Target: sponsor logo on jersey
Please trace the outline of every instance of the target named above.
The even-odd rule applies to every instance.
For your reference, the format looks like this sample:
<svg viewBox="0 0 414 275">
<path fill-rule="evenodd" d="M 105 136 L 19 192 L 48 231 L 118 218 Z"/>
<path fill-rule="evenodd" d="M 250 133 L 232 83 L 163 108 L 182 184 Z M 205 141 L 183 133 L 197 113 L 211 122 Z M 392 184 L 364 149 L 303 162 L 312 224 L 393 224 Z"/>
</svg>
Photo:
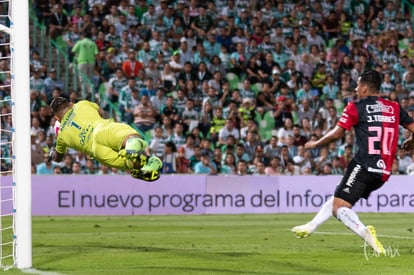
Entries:
<svg viewBox="0 0 414 275">
<path fill-rule="evenodd" d="M 92 129 L 93 131 L 93 128 L 91 124 L 88 125 L 88 126 L 79 133 L 80 143 L 82 145 L 84 145 L 87 139 L 88 139 L 91 132 Z"/>
<path fill-rule="evenodd" d="M 360 171 L 362 167 L 360 166 L 362 165 L 357 164 L 352 171 L 346 183 L 346 186 L 348 186 L 352 188 L 353 185 L 355 181 L 355 179 L 357 175 Z"/>
<path fill-rule="evenodd" d="M 345 124 L 346 124 L 349 118 L 349 116 L 345 111 L 341 116 L 339 120 L 341 122 Z"/>
<path fill-rule="evenodd" d="M 378 160 L 376 164 L 379 169 L 370 167 L 369 166 L 367 170 L 370 172 L 379 173 L 380 173 L 388 175 L 392 174 L 390 172 L 386 170 L 387 168 L 385 163 L 384 160 L 380 159 L 381 160 Z"/>
<path fill-rule="evenodd" d="M 343 117 L 341 117 L 340 120 L 340 122 L 345 123 L 347 122 L 347 118 Z"/>
<path fill-rule="evenodd" d="M 378 101 L 375 102 L 378 104 L 372 105 L 366 105 L 366 109 L 367 113 L 383 113 L 394 114 L 394 108 L 391 106 L 384 105 L 382 102 Z"/>
<path fill-rule="evenodd" d="M 391 172 L 386 170 L 373 168 L 372 167 L 368 167 L 367 170 L 370 172 L 379 173 L 387 175 L 390 175 L 391 173 Z"/>
<path fill-rule="evenodd" d="M 64 130 L 65 127 L 71 123 L 73 119 L 75 114 L 74 113 L 74 109 L 71 109 L 67 115 L 65 115 L 65 119 L 62 124 L 61 122 L 60 129 L 60 131 Z"/>
<path fill-rule="evenodd" d="M 379 159 L 381 160 L 378 160 L 376 164 L 378 168 L 386 169 L 386 165 L 384 161 L 385 160 Z"/>
</svg>

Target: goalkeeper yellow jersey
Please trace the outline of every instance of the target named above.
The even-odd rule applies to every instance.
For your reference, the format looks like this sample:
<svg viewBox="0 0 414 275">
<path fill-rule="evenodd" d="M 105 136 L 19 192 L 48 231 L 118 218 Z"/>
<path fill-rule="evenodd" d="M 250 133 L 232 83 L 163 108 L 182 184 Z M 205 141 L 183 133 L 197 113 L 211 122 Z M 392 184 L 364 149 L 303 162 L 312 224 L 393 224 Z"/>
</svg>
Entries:
<svg viewBox="0 0 414 275">
<path fill-rule="evenodd" d="M 60 124 L 60 128 L 57 136 L 56 151 L 61 154 L 65 154 L 69 147 L 85 153 L 94 158 L 99 162 L 104 165 L 124 170 L 131 168 L 131 162 L 126 160 L 119 154 L 124 140 L 130 136 L 141 136 L 128 124 L 115 122 L 111 119 L 103 119 L 99 113 L 99 106 L 92 102 L 84 100 L 77 103 L 62 117 Z"/>
<path fill-rule="evenodd" d="M 61 120 L 56 145 L 56 151 L 62 154 L 66 153 L 67 148 L 69 147 L 85 153 L 90 153 L 92 149 L 93 143 L 92 136 L 94 129 L 102 123 L 104 123 L 108 120 L 103 119 L 98 112 L 99 106 L 95 103 L 88 101 L 81 101 L 73 105 L 73 108 L 68 111 Z"/>
</svg>

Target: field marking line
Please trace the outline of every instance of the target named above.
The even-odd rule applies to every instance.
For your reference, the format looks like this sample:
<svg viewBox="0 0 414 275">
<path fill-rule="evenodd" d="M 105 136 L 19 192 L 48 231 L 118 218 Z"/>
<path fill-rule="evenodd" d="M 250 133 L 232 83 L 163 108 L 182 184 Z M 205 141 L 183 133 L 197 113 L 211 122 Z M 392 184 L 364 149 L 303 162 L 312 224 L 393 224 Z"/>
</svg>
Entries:
<svg viewBox="0 0 414 275">
<path fill-rule="evenodd" d="M 63 275 L 63 273 L 51 272 L 38 270 L 34 268 L 28 268 L 24 269 L 21 269 L 19 270 L 25 273 L 33 274 L 44 275 Z"/>
<path fill-rule="evenodd" d="M 406 236 L 387 235 L 385 235 L 377 234 L 379 235 L 376 236 L 383 238 L 401 239 L 407 239 L 414 240 L 414 237 Z M 319 234 L 324 235 L 322 234 L 329 235 L 354 235 L 354 233 L 349 233 L 331 232 L 317 231 L 312 234 Z"/>
</svg>

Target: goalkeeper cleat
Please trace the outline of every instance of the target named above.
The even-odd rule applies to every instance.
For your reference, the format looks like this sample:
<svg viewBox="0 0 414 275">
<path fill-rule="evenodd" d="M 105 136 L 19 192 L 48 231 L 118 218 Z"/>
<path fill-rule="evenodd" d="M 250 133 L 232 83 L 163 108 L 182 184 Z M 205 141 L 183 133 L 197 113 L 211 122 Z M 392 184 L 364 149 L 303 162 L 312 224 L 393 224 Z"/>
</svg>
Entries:
<svg viewBox="0 0 414 275">
<path fill-rule="evenodd" d="M 125 148 L 125 155 L 126 159 L 136 162 L 138 159 L 140 155 L 140 153 L 144 151 L 147 146 L 147 143 L 143 140 L 139 138 L 135 137 L 131 137 L 126 141 Z"/>
<path fill-rule="evenodd" d="M 383 246 L 379 240 L 377 238 L 376 232 L 375 228 L 371 225 L 368 225 L 365 229 L 365 233 L 364 238 L 365 242 L 372 247 L 374 251 L 378 254 L 385 254 L 385 250 Z"/>
<path fill-rule="evenodd" d="M 131 172 L 131 176 L 134 178 L 140 179 L 140 170 L 138 169 L 132 169 Z"/>
<path fill-rule="evenodd" d="M 163 164 L 160 158 L 159 158 L 155 156 L 151 156 L 153 157 L 149 157 L 146 163 L 141 169 L 141 171 L 146 172 L 154 171 L 158 171 L 158 173 L 161 169 Z"/>
<path fill-rule="evenodd" d="M 158 180 L 160 177 L 160 172 L 158 171 L 152 171 L 144 172 L 138 169 L 132 169 L 131 172 L 131 176 L 134 178 L 139 179 L 150 182 Z"/>
<path fill-rule="evenodd" d="M 297 226 L 291 229 L 291 232 L 295 233 L 297 239 L 298 238 L 304 238 L 308 237 L 315 231 L 316 227 L 308 223 L 306 224 Z"/>
<path fill-rule="evenodd" d="M 126 164 L 127 167 L 135 169 L 140 169 L 146 164 L 149 157 L 143 153 L 133 154 L 127 154 L 125 149 L 121 149 L 119 152 L 119 156 L 123 159 L 125 160 Z"/>
<path fill-rule="evenodd" d="M 162 167 L 163 163 L 162 162 L 158 157 L 153 156 L 148 158 L 144 161 L 146 162 L 142 167 L 141 169 L 132 169 L 131 172 L 131 176 L 135 178 L 140 179 L 147 181 L 154 181 L 159 179 L 160 177 L 160 171 Z"/>
</svg>

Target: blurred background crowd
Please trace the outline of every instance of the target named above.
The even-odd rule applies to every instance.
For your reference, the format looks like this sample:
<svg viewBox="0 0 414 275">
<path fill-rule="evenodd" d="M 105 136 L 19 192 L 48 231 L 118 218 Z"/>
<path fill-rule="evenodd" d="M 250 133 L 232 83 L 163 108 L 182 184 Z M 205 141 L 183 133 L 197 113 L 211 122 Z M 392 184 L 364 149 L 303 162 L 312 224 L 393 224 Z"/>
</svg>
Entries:
<svg viewBox="0 0 414 275">
<path fill-rule="evenodd" d="M 31 43 L 31 58 L 32 172 L 36 174 L 119 174 L 124 172 L 105 167 L 79 152 L 69 150 L 62 163 L 49 163 L 46 158 L 55 141 L 54 121 L 48 105 L 55 96 L 65 96 L 74 102 L 85 99 L 96 101 L 110 118 L 130 124 L 145 137 L 149 146 L 148 153 L 159 156 L 164 161 L 163 174 L 290 175 L 320 175 L 343 174 L 356 149 L 354 133 L 350 130 L 343 139 L 324 148 L 309 150 L 303 148 L 308 140 L 317 139 L 334 127 L 347 103 L 354 98 L 357 78 L 365 69 L 374 69 L 382 73 L 381 95 L 397 102 L 414 118 L 414 42 L 412 14 L 413 6 L 410 1 L 356 0 L 324 1 L 218 0 L 213 1 L 119 0 L 57 1 L 33 0 L 32 7 L 38 21 L 46 26 L 48 39 L 61 42 L 68 56 L 70 69 L 78 74 L 80 83 L 89 82 L 93 85 L 82 85 L 76 90 L 65 89 L 63 76 L 58 75 L 56 68 L 48 68 L 45 61 L 47 57 L 40 54 L 35 44 Z M 393 174 L 414 174 L 414 154 L 400 149 L 393 166 Z M 3 115 L 2 129 L 12 128 L 10 116 Z M 409 134 L 401 127 L 399 144 Z M 0 61 L 0 71 L 7 71 L 7 62 Z M 0 81 L 7 84 L 7 74 L 0 74 Z M 9 163 L 2 160 L 2 171 L 9 169 Z M 6 104 L 2 109 L 2 114 L 10 113 Z M 3 130 L 2 141 L 7 141 L 8 136 Z M 7 56 L 7 48 L 1 53 Z M 8 153 L 2 146 L 2 154 Z M 7 97 L 6 89 L 1 96 Z"/>
</svg>

